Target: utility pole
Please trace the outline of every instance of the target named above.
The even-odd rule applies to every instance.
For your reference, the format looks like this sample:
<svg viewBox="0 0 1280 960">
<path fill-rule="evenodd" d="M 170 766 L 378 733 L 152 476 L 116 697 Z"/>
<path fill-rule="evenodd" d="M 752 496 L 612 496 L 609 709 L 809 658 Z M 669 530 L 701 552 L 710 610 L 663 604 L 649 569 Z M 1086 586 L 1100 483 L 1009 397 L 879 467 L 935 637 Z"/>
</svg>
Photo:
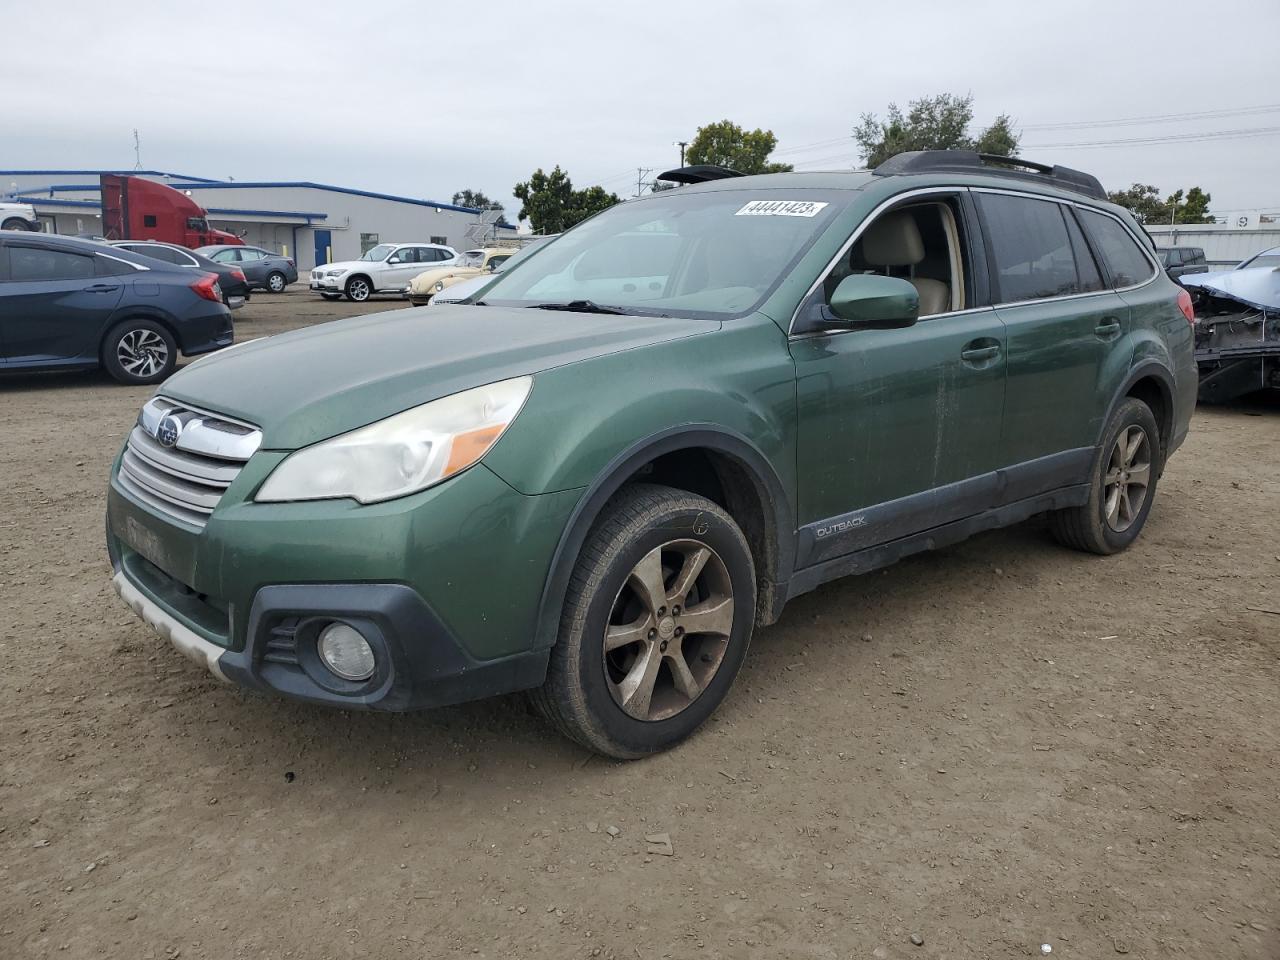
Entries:
<svg viewBox="0 0 1280 960">
<path fill-rule="evenodd" d="M 681 141 L 676 144 L 680 147 L 680 167 L 685 167 L 685 150 L 689 143 L 685 141 Z"/>
<path fill-rule="evenodd" d="M 133 135 L 135 142 L 135 165 L 134 169 L 137 171 L 142 171 L 142 165 L 140 159 L 140 141 L 138 131 L 135 127 L 133 131 Z"/>
<path fill-rule="evenodd" d="M 652 173 L 652 168 L 637 167 L 638 174 L 637 179 L 637 188 L 635 196 L 637 197 L 641 196 L 645 177 Z"/>
</svg>

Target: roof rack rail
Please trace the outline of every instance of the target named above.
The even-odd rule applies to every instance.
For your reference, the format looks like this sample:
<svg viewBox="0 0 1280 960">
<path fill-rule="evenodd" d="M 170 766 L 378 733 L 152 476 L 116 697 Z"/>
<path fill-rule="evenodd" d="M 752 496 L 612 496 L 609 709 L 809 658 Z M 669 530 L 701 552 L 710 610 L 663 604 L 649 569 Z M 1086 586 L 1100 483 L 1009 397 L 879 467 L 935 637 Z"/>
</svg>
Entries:
<svg viewBox="0 0 1280 960">
<path fill-rule="evenodd" d="M 660 174 L 657 179 L 685 184 L 697 183 L 728 178 L 745 176 L 741 173 L 725 167 L 709 164 L 700 164 L 670 170 Z"/>
<path fill-rule="evenodd" d="M 1057 165 L 1048 165 L 1013 157 L 985 154 L 964 150 L 928 150 L 906 152 L 894 155 L 875 168 L 874 175 L 885 176 L 942 172 L 971 173 L 982 172 L 1043 183 L 1048 180 L 1051 185 L 1075 191 L 1097 199 L 1106 200 L 1107 196 L 1100 181 L 1094 176 L 1074 169 Z"/>
</svg>

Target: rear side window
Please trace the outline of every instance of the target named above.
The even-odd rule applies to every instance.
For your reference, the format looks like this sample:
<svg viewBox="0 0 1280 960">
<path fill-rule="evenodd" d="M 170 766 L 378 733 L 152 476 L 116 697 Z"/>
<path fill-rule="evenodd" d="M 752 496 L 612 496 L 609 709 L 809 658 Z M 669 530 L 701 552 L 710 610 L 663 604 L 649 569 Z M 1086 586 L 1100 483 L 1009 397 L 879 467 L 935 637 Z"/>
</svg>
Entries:
<svg viewBox="0 0 1280 960">
<path fill-rule="evenodd" d="M 995 263 L 1000 302 L 1008 303 L 1069 295 L 1084 292 L 1076 265 L 1076 256 L 1061 205 L 1055 202 L 1008 195 L 981 194 L 980 203 L 989 232 Z"/>
<path fill-rule="evenodd" d="M 1152 266 L 1131 234 L 1115 218 L 1086 209 L 1080 209 L 1081 218 L 1104 262 L 1113 288 L 1121 288 L 1138 284 L 1150 279 L 1154 273 Z"/>
<path fill-rule="evenodd" d="M 236 262 L 237 258 L 237 253 L 233 250 L 224 250 L 216 252 L 211 259 L 217 262 L 226 264 Z"/>
<path fill-rule="evenodd" d="M 1205 264 L 1205 256 L 1202 248 L 1189 248 L 1187 252 L 1187 258 L 1186 263 L 1194 265 Z"/>
<path fill-rule="evenodd" d="M 10 254 L 10 281 L 17 282 L 71 280 L 92 278 L 95 274 L 95 265 L 92 257 L 63 251 L 19 246 L 12 246 Z"/>
</svg>

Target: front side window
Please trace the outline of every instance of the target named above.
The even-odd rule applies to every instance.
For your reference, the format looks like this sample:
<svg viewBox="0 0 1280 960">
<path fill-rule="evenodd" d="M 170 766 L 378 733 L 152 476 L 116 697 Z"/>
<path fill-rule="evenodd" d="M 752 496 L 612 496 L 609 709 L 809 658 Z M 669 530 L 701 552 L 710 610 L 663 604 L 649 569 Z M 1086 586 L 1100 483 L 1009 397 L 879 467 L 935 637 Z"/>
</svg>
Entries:
<svg viewBox="0 0 1280 960">
<path fill-rule="evenodd" d="M 87 279 L 96 275 L 93 257 L 62 251 L 19 246 L 11 246 L 10 251 L 10 280 L 14 282 L 30 282 Z"/>
<path fill-rule="evenodd" d="M 1088 209 L 1080 208 L 1080 216 L 1109 272 L 1112 288 L 1122 288 L 1136 285 L 1150 279 L 1154 274 L 1153 268 L 1137 242 L 1117 219 Z"/>
<path fill-rule="evenodd" d="M 237 251 L 230 249 L 226 249 L 217 252 L 210 258 L 216 262 L 228 264 L 237 262 Z"/>
<path fill-rule="evenodd" d="M 905 279 L 915 287 L 919 296 L 919 314 L 921 318 L 955 311 L 971 305 L 966 283 L 968 256 L 954 199 L 946 198 L 907 205 L 883 213 L 864 229 L 847 254 L 832 267 L 821 287 L 821 304 L 829 304 L 840 281 L 853 274 L 877 274 Z"/>
<path fill-rule="evenodd" d="M 700 192 L 672 191 L 617 205 L 572 229 L 518 271 L 503 272 L 484 297 L 484 303 L 517 306 L 565 305 L 583 301 L 633 314 L 670 315 L 717 319 L 743 315 L 756 307 L 776 286 L 850 198 L 850 193 L 809 189 L 729 190 Z"/>
<path fill-rule="evenodd" d="M 999 194 L 980 194 L 979 200 L 989 233 L 996 270 L 997 298 L 999 302 L 1010 303 L 1071 295 L 1083 292 L 1070 235 L 1062 206 L 1056 202 L 1025 197 Z"/>
<path fill-rule="evenodd" d="M 383 261 L 387 259 L 395 249 L 394 245 L 390 244 L 378 244 L 365 251 L 359 259 L 362 261 Z M 362 238 L 367 235 L 362 234 Z"/>
<path fill-rule="evenodd" d="M 264 251 L 259 250 L 252 248 L 244 248 L 240 250 L 240 260 L 243 262 L 252 262 L 264 259 L 266 255 Z"/>
<path fill-rule="evenodd" d="M 187 262 L 179 252 L 170 248 L 158 245 L 141 245 L 143 246 L 126 248 L 134 252 L 166 262 L 176 264 L 181 264 Z"/>
</svg>

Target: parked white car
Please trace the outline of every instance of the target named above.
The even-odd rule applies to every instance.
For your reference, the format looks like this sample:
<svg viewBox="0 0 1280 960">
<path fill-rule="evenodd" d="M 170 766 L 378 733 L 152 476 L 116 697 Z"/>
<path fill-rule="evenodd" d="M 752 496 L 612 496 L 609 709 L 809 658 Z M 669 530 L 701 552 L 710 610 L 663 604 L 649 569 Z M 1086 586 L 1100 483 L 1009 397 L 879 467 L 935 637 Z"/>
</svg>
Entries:
<svg viewBox="0 0 1280 960">
<path fill-rule="evenodd" d="M 407 243 L 382 243 L 372 248 L 357 260 L 334 263 L 318 266 L 310 274 L 310 288 L 328 299 L 336 299 L 344 295 L 352 301 L 363 302 L 376 293 L 395 293 L 398 297 L 414 276 L 429 268 L 449 265 L 458 262 L 458 254 L 452 247 L 435 244 Z"/>
<path fill-rule="evenodd" d="M 18 230 L 39 231 L 41 227 L 34 209 L 30 204 L 7 201 L 0 201 L 0 229 L 11 230 Z"/>
</svg>

